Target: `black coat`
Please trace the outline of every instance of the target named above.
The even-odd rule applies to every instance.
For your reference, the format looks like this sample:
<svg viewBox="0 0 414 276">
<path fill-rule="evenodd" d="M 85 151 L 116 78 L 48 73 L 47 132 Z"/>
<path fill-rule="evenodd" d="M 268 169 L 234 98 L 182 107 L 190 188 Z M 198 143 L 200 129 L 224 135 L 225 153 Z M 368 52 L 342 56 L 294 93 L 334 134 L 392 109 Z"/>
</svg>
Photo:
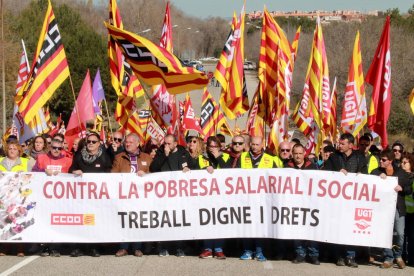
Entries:
<svg viewBox="0 0 414 276">
<path fill-rule="evenodd" d="M 180 171 L 184 169 L 184 167 L 188 167 L 190 169 L 195 169 L 196 167 L 194 160 L 190 155 L 188 151 L 182 146 L 178 145 L 176 152 L 170 152 L 168 156 L 166 156 L 164 151 L 164 147 L 162 146 L 158 149 L 154 158 L 150 166 L 150 172 L 155 172 L 176 171 Z"/>
<path fill-rule="evenodd" d="M 69 170 L 69 172 L 72 172 L 76 170 L 80 170 L 85 173 L 101 173 L 110 172 L 112 167 L 112 162 L 109 156 L 103 148 L 101 156 L 97 158 L 94 162 L 90 163 L 90 164 L 85 162 L 82 157 L 81 151 L 78 151 L 74 156 L 72 165 Z"/>
</svg>

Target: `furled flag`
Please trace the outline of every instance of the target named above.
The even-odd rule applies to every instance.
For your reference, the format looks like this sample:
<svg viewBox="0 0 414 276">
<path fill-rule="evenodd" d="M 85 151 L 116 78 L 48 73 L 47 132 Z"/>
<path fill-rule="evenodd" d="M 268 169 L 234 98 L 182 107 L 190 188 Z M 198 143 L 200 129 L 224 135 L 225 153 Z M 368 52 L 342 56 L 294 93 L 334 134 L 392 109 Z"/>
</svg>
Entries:
<svg viewBox="0 0 414 276">
<path fill-rule="evenodd" d="M 371 64 L 365 79 L 367 83 L 371 84 L 373 86 L 372 97 L 370 105 L 370 109 L 368 119 L 368 127 L 375 132 L 381 137 L 381 144 L 384 148 L 388 145 L 387 124 L 389 117 L 391 105 L 391 65 L 390 42 L 390 17 L 387 16 L 381 37 Z"/>
<path fill-rule="evenodd" d="M 280 110 L 278 105 L 286 101 L 286 109 L 289 110 L 289 104 L 291 84 L 291 76 L 293 72 L 294 64 L 294 53 L 292 53 L 292 48 L 284 32 L 265 8 L 263 19 L 258 73 L 259 77 L 259 82 L 261 86 L 259 96 L 259 106 L 258 113 L 265 121 L 267 125 L 272 126 L 275 118 L 278 114 Z M 294 49 L 297 50 L 297 41 Z"/>
<path fill-rule="evenodd" d="M 253 137 L 253 136 L 257 136 L 264 137 L 264 124 L 263 119 L 259 116 L 257 115 L 258 109 L 258 96 L 260 85 L 258 85 L 257 89 L 254 96 L 249 113 L 248 119 L 247 121 L 247 125 L 246 129 L 248 134 Z"/>
<path fill-rule="evenodd" d="M 244 64 L 244 28 L 245 8 L 243 4 L 243 8 L 238 19 L 234 14 L 231 30 L 224 47 L 214 75 L 222 87 L 220 100 L 220 104 L 223 111 L 229 119 L 234 119 L 242 115 L 249 110 L 249 105 L 243 62 Z"/>
<path fill-rule="evenodd" d="M 200 124 L 198 119 L 195 117 L 195 113 L 193 108 L 192 105 L 191 100 L 188 94 L 187 93 L 184 106 L 183 115 L 182 127 L 187 130 L 193 130 L 201 134 L 203 133 L 202 129 L 200 128 Z"/>
<path fill-rule="evenodd" d="M 312 48 L 309 63 L 305 80 L 304 93 L 309 93 L 308 105 L 304 113 L 304 117 L 313 117 L 313 121 L 309 126 L 311 131 L 316 133 L 312 134 L 313 139 L 308 140 L 316 144 L 313 146 L 315 154 L 319 154 L 319 149 L 323 135 L 322 131 L 325 131 L 325 127 L 329 126 L 329 118 L 330 108 L 328 105 L 330 102 L 331 91 L 330 91 L 328 66 L 324 40 L 322 31 L 322 27 L 318 16 L 317 21 L 316 29 L 314 33 Z"/>
<path fill-rule="evenodd" d="M 150 99 L 151 106 L 154 113 L 153 117 L 161 127 L 167 129 L 169 134 L 177 134 L 178 126 L 178 115 L 175 96 L 169 93 L 164 85 L 157 85 L 152 87 L 152 96 Z M 172 28 L 170 12 L 169 6 L 169 2 L 167 2 L 166 9 L 160 42 L 160 47 L 165 49 L 172 53 L 173 53 Z"/>
<path fill-rule="evenodd" d="M 359 30 L 356 35 L 352 56 L 349 67 L 348 80 L 343 101 L 341 125 L 343 132 L 347 132 L 352 134 L 356 137 L 363 128 L 367 121 L 367 110 L 365 94 L 364 80 L 362 64 L 362 60 L 359 35 Z"/>
<path fill-rule="evenodd" d="M 147 142 L 150 137 L 147 132 L 147 128 L 150 121 L 152 119 L 151 110 L 147 108 L 148 109 L 142 109 L 138 111 L 138 120 L 139 126 L 141 129 L 143 133 L 143 136 L 141 137 L 142 141 Z"/>
<path fill-rule="evenodd" d="M 179 59 L 167 50 L 156 45 L 148 39 L 124 30 L 115 27 L 107 23 L 105 23 L 111 38 L 114 39 L 122 51 L 127 62 L 131 65 L 132 69 L 137 76 L 148 85 L 164 84 L 170 94 L 177 94 L 206 87 L 208 83 L 208 79 L 205 74 L 193 68 L 187 67 L 183 67 Z"/>
<path fill-rule="evenodd" d="M 409 101 L 411 110 L 413 113 L 414 115 L 414 88 L 413 88 L 409 96 Z"/>
<path fill-rule="evenodd" d="M 335 77 L 331 95 L 331 103 L 330 108 L 331 106 L 330 119 L 330 130 L 329 132 L 332 139 L 331 141 L 335 142 L 338 134 L 337 121 L 337 84 L 337 78 Z"/>
<path fill-rule="evenodd" d="M 218 128 L 222 132 L 226 133 L 229 132 L 231 133 L 226 119 L 223 114 L 219 109 L 219 107 L 206 88 L 203 93 L 200 117 L 200 125 L 204 135 L 204 141 L 210 136 L 215 136 L 218 132 Z M 224 126 L 224 128 L 220 127 Z"/>
<path fill-rule="evenodd" d="M 34 59 L 28 79 L 15 97 L 15 101 L 19 107 L 19 111 L 28 125 L 36 115 L 39 110 L 43 107 L 57 89 L 69 76 L 69 69 L 66 57 L 56 19 L 54 15 L 50 1 L 48 1 L 48 7 L 39 39 Z"/>
<path fill-rule="evenodd" d="M 144 96 L 144 91 L 138 79 L 133 72 L 130 65 L 126 60 L 119 47 L 113 39 L 109 35 L 108 48 L 108 52 L 110 68 L 111 82 L 113 87 L 116 92 L 118 99 L 116 107 L 115 118 L 120 125 L 122 131 L 128 130 L 137 134 L 142 138 L 142 131 L 139 127 L 139 117 L 136 111 L 135 99 Z M 119 10 L 118 9 L 116 0 L 110 0 L 109 9 L 109 23 L 118 28 L 123 29 L 123 25 Z"/>
<path fill-rule="evenodd" d="M 104 99 L 105 101 L 105 95 L 101 79 L 99 67 L 98 69 L 94 79 L 92 87 L 92 96 L 94 112 L 96 114 L 102 114 L 101 105 L 101 103 Z"/>
<path fill-rule="evenodd" d="M 88 70 L 79 93 L 73 110 L 66 129 L 65 138 L 68 143 L 69 151 L 71 150 L 73 143 L 74 139 L 78 137 L 84 137 L 86 130 L 86 122 L 89 120 L 94 120 L 95 116 L 93 108 L 92 97 L 92 91 L 91 80 L 90 75 Z"/>
</svg>

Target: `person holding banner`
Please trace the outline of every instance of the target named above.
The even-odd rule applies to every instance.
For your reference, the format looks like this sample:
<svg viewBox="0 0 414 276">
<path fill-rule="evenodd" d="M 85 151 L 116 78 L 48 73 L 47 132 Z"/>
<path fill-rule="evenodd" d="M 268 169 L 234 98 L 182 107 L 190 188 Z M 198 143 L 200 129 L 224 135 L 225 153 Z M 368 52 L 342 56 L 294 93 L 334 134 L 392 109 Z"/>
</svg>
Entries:
<svg viewBox="0 0 414 276">
<path fill-rule="evenodd" d="M 240 158 L 241 162 L 241 168 L 247 169 L 258 168 L 276 168 L 275 160 L 273 156 L 264 152 L 263 137 L 259 136 L 255 136 L 250 138 L 250 151 L 242 153 Z M 253 257 L 253 252 L 254 254 L 254 258 L 258 261 L 267 261 L 263 253 L 264 239 L 243 239 L 243 243 L 244 251 L 240 259 L 243 260 L 251 260 Z M 254 252 L 251 249 L 253 248 L 253 242 L 255 250 Z"/>
<path fill-rule="evenodd" d="M 218 137 L 214 136 L 207 137 L 207 149 L 206 154 L 198 156 L 198 169 L 206 169 L 209 173 L 213 173 L 215 169 L 219 169 L 225 167 L 226 162 L 229 158 L 229 154 L 221 152 L 222 146 L 220 141 Z M 204 249 L 198 257 L 204 259 L 213 257 L 213 248 L 214 250 L 214 257 L 217 259 L 222 260 L 226 259 L 223 249 L 224 240 L 220 239 L 216 239 L 212 240 L 204 240 L 203 245 Z"/>
<path fill-rule="evenodd" d="M 80 177 L 84 172 L 87 173 L 101 173 L 110 172 L 112 167 L 112 163 L 110 158 L 101 144 L 100 135 L 95 132 L 89 132 L 86 137 L 86 146 L 76 153 L 74 157 L 72 165 L 68 171 Z M 78 257 L 83 255 L 83 253 L 78 247 L 72 250 L 70 255 L 73 257 Z M 95 248 L 91 248 L 90 255 L 94 257 L 100 257 L 100 252 Z"/>
<path fill-rule="evenodd" d="M 413 194 L 412 183 L 407 172 L 400 168 L 392 165 L 395 157 L 394 153 L 390 150 L 383 150 L 380 155 L 380 167 L 374 170 L 371 174 L 379 176 L 384 179 L 388 176 L 393 176 L 398 178 L 398 184 L 393 190 L 398 193 L 394 223 L 394 230 L 393 248 L 385 248 L 383 252 L 385 258 L 381 268 L 389 268 L 393 267 L 394 259 L 398 266 L 398 268 L 402 269 L 406 266 L 402 258 L 403 245 L 404 241 L 404 237 L 405 219 L 406 211 L 405 196 Z"/>
<path fill-rule="evenodd" d="M 116 155 L 112 166 L 111 173 L 135 173 L 139 176 L 143 176 L 144 174 L 149 173 L 149 167 L 153 159 L 146 153 L 140 151 L 139 146 L 139 142 L 140 140 L 137 134 L 131 133 L 126 136 L 125 140 L 125 144 L 124 151 Z M 143 257 L 142 248 L 142 242 L 136 242 L 132 243 L 121 243 L 119 249 L 114 256 L 119 257 L 128 256 L 128 248 L 131 247 L 134 253 L 134 256 L 139 257 Z"/>
<path fill-rule="evenodd" d="M 165 136 L 164 143 L 158 150 L 150 166 L 150 172 L 180 171 L 187 172 L 195 168 L 195 164 L 188 151 L 182 146 L 178 145 L 177 138 L 173 135 L 170 134 Z M 183 245 L 184 245 L 182 241 L 178 241 L 176 244 L 176 257 L 185 257 L 185 253 L 182 249 Z M 168 250 L 164 247 L 166 247 L 164 243 L 159 242 L 159 256 L 162 257 L 169 256 Z"/>
<path fill-rule="evenodd" d="M 318 243 L 314 241 L 294 240 L 294 245 L 296 253 L 296 258 L 291 263 L 297 264 L 304 263 L 306 259 L 306 252 L 307 250 L 309 255 L 310 261 L 309 259 L 310 263 L 316 265 L 320 265 L 319 258 L 319 248 Z M 317 165 L 306 158 L 305 157 L 305 149 L 303 145 L 299 144 L 295 144 L 292 149 L 292 156 L 293 156 L 292 160 L 288 162 L 287 167 L 290 168 L 302 170 L 317 170 Z"/>
<path fill-rule="evenodd" d="M 353 135 L 349 133 L 343 133 L 340 137 L 339 142 L 338 149 L 335 153 L 331 154 L 325 164 L 323 170 L 330 171 L 336 171 L 344 173 L 345 175 L 349 172 L 350 173 L 359 173 L 368 174 L 367 163 L 365 156 L 361 152 L 353 150 L 355 141 L 355 139 Z M 354 248 L 350 246 L 346 245 L 336 245 L 334 249 L 335 249 L 335 254 L 339 255 L 336 265 L 339 266 L 344 266 L 346 265 L 357 269 L 358 265 L 355 260 L 356 252 Z M 345 254 L 345 260 L 344 257 L 344 252 Z"/>
<path fill-rule="evenodd" d="M 22 157 L 23 151 L 18 141 L 16 140 L 12 140 L 7 143 L 5 147 L 5 157 L 0 157 L 0 172 L 26 172 L 31 170 L 29 163 L 29 159 Z M 17 255 L 19 257 L 24 257 L 24 244 L 15 244 L 18 252 Z M 0 249 L 0 256 L 5 256 L 4 249 Z"/>
<path fill-rule="evenodd" d="M 414 266 L 414 194 L 410 194 L 405 196 L 406 211 L 405 224 L 405 244 L 406 260 L 409 266 Z M 412 189 L 414 190 L 414 154 L 405 152 L 402 157 L 401 168 L 409 174 Z"/>
<path fill-rule="evenodd" d="M 120 153 L 124 152 L 123 141 L 124 143 L 124 137 L 122 133 L 118 131 L 113 133 L 112 143 L 107 147 L 107 152 L 110 157 L 112 162 L 114 161 L 116 155 Z"/>
<path fill-rule="evenodd" d="M 240 159 L 241 155 L 244 150 L 245 146 L 245 142 L 244 137 L 240 135 L 237 135 L 233 137 L 229 152 L 228 152 L 230 156 L 227 162 L 225 167 L 228 168 L 241 168 L 241 163 Z"/>
</svg>

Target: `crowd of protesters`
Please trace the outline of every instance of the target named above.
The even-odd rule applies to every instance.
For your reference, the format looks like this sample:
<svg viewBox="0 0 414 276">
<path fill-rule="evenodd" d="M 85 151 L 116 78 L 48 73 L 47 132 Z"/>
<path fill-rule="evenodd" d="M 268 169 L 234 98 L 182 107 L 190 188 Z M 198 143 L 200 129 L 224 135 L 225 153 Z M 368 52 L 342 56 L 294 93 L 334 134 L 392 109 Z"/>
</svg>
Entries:
<svg viewBox="0 0 414 276">
<path fill-rule="evenodd" d="M 264 239 L 221 239 L 198 241 L 181 241 L 150 243 L 132 242 L 115 245 L 115 257 L 121 257 L 130 254 L 139 257 L 156 252 L 160 257 L 167 256 L 173 251 L 177 257 L 183 257 L 190 252 L 189 248 L 199 247 L 199 257 L 203 259 L 213 257 L 221 260 L 226 259 L 225 251 L 240 254 L 240 260 L 248 260 L 267 261 L 266 255 L 275 259 L 290 258 L 295 265 L 306 262 L 316 265 L 320 265 L 320 260 L 333 261 L 339 266 L 358 267 L 357 260 L 371 264 L 377 264 L 384 269 L 394 267 L 402 269 L 407 265 L 414 266 L 414 200 L 413 196 L 414 168 L 414 155 L 406 151 L 402 143 L 396 142 L 389 148 L 380 150 L 374 145 L 372 134 L 366 133 L 357 140 L 350 134 L 342 134 L 337 144 L 324 140 L 319 157 L 312 154 L 306 155 L 304 145 L 297 139 L 280 143 L 276 155 L 265 150 L 264 138 L 239 135 L 232 137 L 231 143 L 226 145 L 224 135 L 211 136 L 204 140 L 195 136 L 188 136 L 186 147 L 179 145 L 176 137 L 168 134 L 161 145 L 153 139 L 142 147 L 136 134 L 125 135 L 116 131 L 108 141 L 101 141 L 100 135 L 92 131 L 87 133 L 85 138 L 75 140 L 70 151 L 63 135 L 59 133 L 53 137 L 46 135 L 34 137 L 31 141 L 20 144 L 16 136 L 9 136 L 0 149 L 0 171 L 9 172 L 43 172 L 49 176 L 61 173 L 71 173 L 78 175 L 85 173 L 135 173 L 139 177 L 145 174 L 168 171 L 207 170 L 210 174 L 216 170 L 238 168 L 246 169 L 265 168 L 290 168 L 302 170 L 322 170 L 352 173 L 372 174 L 385 179 L 389 176 L 398 177 L 398 185 L 393 189 L 398 193 L 394 223 L 393 247 L 389 249 L 369 248 L 321 243 L 314 241 L 297 240 L 293 241 Z M 108 246 L 93 244 L 72 244 L 68 245 L 60 244 L 2 244 L 0 251 L 0 257 L 14 250 L 20 256 L 38 251 L 41 256 L 59 257 L 61 251 L 69 250 L 70 256 L 77 257 L 87 254 L 98 258 Z"/>
</svg>

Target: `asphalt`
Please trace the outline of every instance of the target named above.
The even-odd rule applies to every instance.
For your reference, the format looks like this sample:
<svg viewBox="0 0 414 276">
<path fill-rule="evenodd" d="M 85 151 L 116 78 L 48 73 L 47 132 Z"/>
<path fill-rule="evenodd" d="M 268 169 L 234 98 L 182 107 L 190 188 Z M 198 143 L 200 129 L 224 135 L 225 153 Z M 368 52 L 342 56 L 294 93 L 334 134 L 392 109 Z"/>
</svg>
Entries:
<svg viewBox="0 0 414 276">
<path fill-rule="evenodd" d="M 242 261 L 237 258 L 227 258 L 226 260 L 206 259 L 200 259 L 196 256 L 189 256 L 182 258 L 178 258 L 174 256 L 160 257 L 153 255 L 140 257 L 129 256 L 117 258 L 111 255 L 107 255 L 96 258 L 84 256 L 85 257 L 72 258 L 68 256 L 63 256 L 58 258 L 50 257 L 28 257 L 20 258 L 12 256 L 0 257 L 0 270 L 3 272 L 24 260 L 31 258 L 36 258 L 31 262 L 22 267 L 10 275 L 181 275 L 179 276 L 189 275 L 299 275 L 414 275 L 414 267 L 408 267 L 402 270 L 395 268 L 385 270 L 381 269 L 377 266 L 359 265 L 359 268 L 338 267 L 331 263 L 322 263 L 318 266 L 306 263 L 300 264 L 293 264 L 289 261 L 272 261 L 260 262 L 252 260 L 246 261 Z"/>
</svg>

